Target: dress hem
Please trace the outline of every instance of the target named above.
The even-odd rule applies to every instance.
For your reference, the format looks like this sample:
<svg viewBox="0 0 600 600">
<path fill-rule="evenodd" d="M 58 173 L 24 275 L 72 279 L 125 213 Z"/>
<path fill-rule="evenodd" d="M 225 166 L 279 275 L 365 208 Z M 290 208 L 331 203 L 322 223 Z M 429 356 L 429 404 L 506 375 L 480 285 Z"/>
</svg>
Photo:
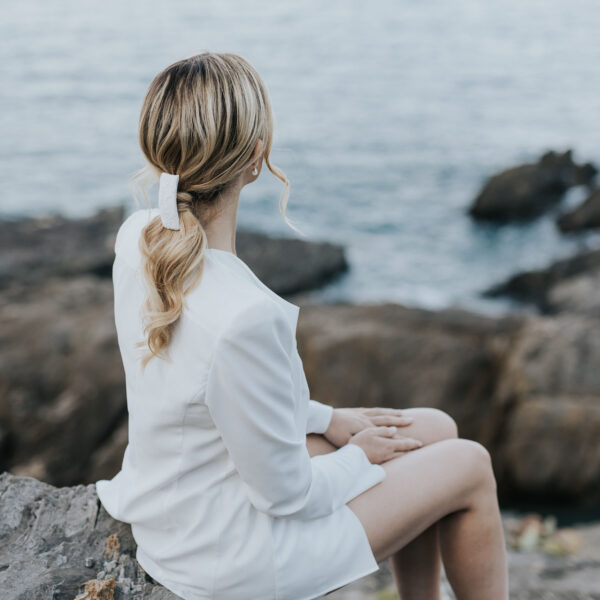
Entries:
<svg viewBox="0 0 600 600">
<path fill-rule="evenodd" d="M 200 596 L 195 594 L 191 596 L 179 589 L 177 585 L 172 584 L 168 579 L 164 577 L 162 571 L 138 546 L 136 553 L 136 559 L 144 571 L 154 579 L 159 584 L 169 591 L 175 594 L 184 600 L 214 600 L 209 596 Z M 329 584 L 315 595 L 311 593 L 311 595 L 296 599 L 299 600 L 316 600 L 333 591 L 350 584 L 380 569 L 379 565 L 376 563 L 358 575 L 354 573 L 350 578 L 345 578 L 333 584 Z M 140 561 L 140 554 L 145 558 Z M 272 600 L 283 600 L 274 597 Z M 151 569 L 147 567 L 151 565 Z"/>
<path fill-rule="evenodd" d="M 379 570 L 380 569 L 379 565 L 371 567 L 363 573 L 358 575 L 354 575 L 350 578 L 345 579 L 338 583 L 332 585 L 330 584 L 322 591 L 317 593 L 317 595 L 307 596 L 298 600 L 318 600 L 326 594 L 345 586 L 350 584 L 366 576 Z"/>
</svg>

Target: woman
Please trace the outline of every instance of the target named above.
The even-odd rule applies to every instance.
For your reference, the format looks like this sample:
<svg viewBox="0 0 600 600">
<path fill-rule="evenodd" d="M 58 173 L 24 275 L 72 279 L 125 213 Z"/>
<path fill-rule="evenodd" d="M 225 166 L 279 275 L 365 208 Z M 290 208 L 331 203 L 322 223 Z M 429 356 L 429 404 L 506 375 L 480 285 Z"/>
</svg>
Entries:
<svg viewBox="0 0 600 600">
<path fill-rule="evenodd" d="M 148 166 L 141 172 L 159 179 L 159 207 L 137 210 L 120 226 L 115 243 L 114 282 L 116 328 L 125 370 L 129 416 L 129 439 L 120 472 L 111 480 L 97 481 L 98 496 L 111 516 L 131 524 L 139 563 L 153 578 L 186 600 L 307 600 L 316 598 L 378 569 L 377 562 L 390 558 L 402 599 L 438 599 L 441 557 L 458 599 L 507 599 L 506 559 L 494 478 L 488 452 L 476 442 L 457 438 L 456 425 L 446 413 L 432 409 L 336 409 L 311 399 L 295 340 L 299 307 L 281 298 L 260 281 L 235 252 L 236 219 L 240 190 L 258 178 L 263 162 L 286 186 L 281 208 L 284 219 L 289 185 L 285 175 L 269 162 L 273 125 L 267 90 L 251 64 L 235 54 L 205 52 L 173 64 L 155 76 L 141 110 L 139 138 Z"/>
</svg>

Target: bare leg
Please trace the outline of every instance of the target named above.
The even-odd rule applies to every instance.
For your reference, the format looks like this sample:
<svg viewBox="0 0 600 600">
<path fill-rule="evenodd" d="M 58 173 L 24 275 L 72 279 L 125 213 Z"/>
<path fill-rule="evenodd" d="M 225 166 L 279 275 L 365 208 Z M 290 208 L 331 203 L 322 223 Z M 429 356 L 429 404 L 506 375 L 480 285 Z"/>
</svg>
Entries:
<svg viewBox="0 0 600 600">
<path fill-rule="evenodd" d="M 403 600 L 417 599 L 435 600 L 439 599 L 441 564 L 438 524 L 437 521 L 405 546 L 390 556 L 390 563 L 396 584 Z M 457 437 L 456 425 L 449 415 L 437 409 L 425 408 L 416 408 L 403 410 L 405 416 L 413 416 L 415 421 L 412 425 L 401 428 L 400 433 L 422 440 L 425 444 Z M 328 442 L 322 435 L 310 434 L 307 438 L 307 446 L 311 455 L 333 451 L 337 448 Z"/>
<path fill-rule="evenodd" d="M 440 591 L 441 569 L 442 564 L 438 526 L 437 521 L 405 546 L 390 556 L 390 564 L 396 585 L 402 600 L 438 600 Z M 425 445 L 446 439 L 452 439 L 458 437 L 457 426 L 453 419 L 443 411 L 430 408 L 403 409 L 403 415 L 412 416 L 415 420 L 412 425 L 401 428 L 400 433 L 421 440 Z"/>
<path fill-rule="evenodd" d="M 505 544 L 496 493 L 496 487 L 489 454 L 483 446 L 474 441 L 457 438 L 435 442 L 383 463 L 387 476 L 383 481 L 351 500 L 348 504 L 362 522 L 377 561 L 393 555 L 438 521 L 441 551 L 449 581 L 459 600 L 506 600 L 508 596 L 508 582 Z M 387 519 L 381 519 L 381 514 L 387 514 Z"/>
<path fill-rule="evenodd" d="M 438 529 L 439 523 L 435 523 L 390 557 L 390 562 L 396 586 L 402 600 L 439 600 L 440 595 L 441 567 L 442 563 L 440 553 L 439 533 Z"/>
</svg>

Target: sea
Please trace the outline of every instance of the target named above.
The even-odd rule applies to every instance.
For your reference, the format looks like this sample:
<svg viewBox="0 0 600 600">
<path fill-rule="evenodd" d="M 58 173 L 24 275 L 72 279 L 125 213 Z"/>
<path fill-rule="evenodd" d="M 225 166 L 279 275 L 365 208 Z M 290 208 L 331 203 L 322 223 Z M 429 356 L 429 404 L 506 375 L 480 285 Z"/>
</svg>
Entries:
<svg viewBox="0 0 600 600">
<path fill-rule="evenodd" d="M 546 150 L 573 150 L 576 161 L 600 163 L 600 12 L 595 0 L 506 0 L 497 3 L 474 0 L 289 1 L 109 0 L 26 0 L 3 3 L 0 24 L 0 219 L 61 213 L 70 217 L 87 216 L 104 207 L 125 205 L 128 211 L 137 208 L 127 182 L 144 163 L 137 141 L 137 124 L 142 101 L 152 77 L 172 62 L 206 50 L 237 53 L 253 63 L 268 87 L 276 121 L 271 161 L 285 172 L 291 183 L 287 215 L 302 235 L 285 223 L 278 207 L 283 185 L 264 167 L 258 181 L 242 189 L 237 226 L 276 235 L 343 244 L 350 270 L 310 295 L 315 301 L 392 302 L 435 310 L 455 306 L 492 315 L 528 309 L 504 299 L 485 299 L 481 291 L 519 271 L 543 267 L 553 261 L 600 245 L 600 234 L 593 232 L 564 237 L 555 226 L 556 215 L 582 201 L 586 190 L 574 187 L 556 208 L 533 222 L 501 225 L 475 222 L 466 213 L 488 176 L 508 167 L 537 160 Z"/>
</svg>

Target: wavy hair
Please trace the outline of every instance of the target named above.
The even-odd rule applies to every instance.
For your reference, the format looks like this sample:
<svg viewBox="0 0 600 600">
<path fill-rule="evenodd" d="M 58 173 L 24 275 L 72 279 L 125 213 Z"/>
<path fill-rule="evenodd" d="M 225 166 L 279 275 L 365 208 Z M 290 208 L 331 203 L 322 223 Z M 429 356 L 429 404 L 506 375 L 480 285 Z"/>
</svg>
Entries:
<svg viewBox="0 0 600 600">
<path fill-rule="evenodd" d="M 204 52 L 171 64 L 152 80 L 143 102 L 139 122 L 139 142 L 147 163 L 130 181 L 155 182 L 162 172 L 179 175 L 177 205 L 180 222 L 180 230 L 165 229 L 158 215 L 143 228 L 138 245 L 145 260 L 143 271 L 148 293 L 144 305 L 143 323 L 146 339 L 136 345 L 149 348 L 142 360 L 143 369 L 153 356 L 167 358 L 164 353 L 185 304 L 184 296 L 199 283 L 204 265 L 203 251 L 207 246 L 206 226 L 219 211 L 221 196 L 251 164 L 256 143 L 260 139 L 263 143 L 262 157 L 270 171 L 285 184 L 284 192 L 279 202 L 284 220 L 295 229 L 285 215 L 290 184 L 282 170 L 271 164 L 269 159 L 273 135 L 273 116 L 266 86 L 257 72 L 246 60 L 236 54 Z"/>
</svg>

